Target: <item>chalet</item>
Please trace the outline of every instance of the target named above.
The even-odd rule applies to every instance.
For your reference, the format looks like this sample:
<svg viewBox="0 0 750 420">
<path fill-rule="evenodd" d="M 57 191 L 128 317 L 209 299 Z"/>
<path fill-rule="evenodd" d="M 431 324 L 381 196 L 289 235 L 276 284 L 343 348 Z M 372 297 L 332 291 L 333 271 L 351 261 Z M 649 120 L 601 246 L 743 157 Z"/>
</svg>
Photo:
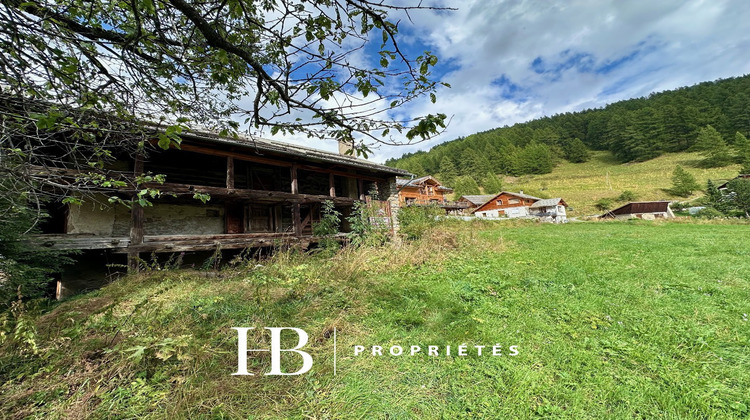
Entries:
<svg viewBox="0 0 750 420">
<path fill-rule="evenodd" d="M 669 201 L 652 201 L 648 202 L 631 202 L 608 212 L 600 216 L 600 218 L 606 218 L 622 220 L 625 219 L 638 218 L 646 220 L 651 220 L 663 218 L 674 218 L 674 215 L 669 205 Z"/>
<path fill-rule="evenodd" d="M 530 214 L 529 210 L 532 204 L 542 199 L 528 195 L 521 192 L 517 193 L 502 191 L 475 209 L 473 213 L 478 217 L 488 217 L 492 218 L 503 217 L 515 218 L 522 217 L 526 217 Z"/>
<path fill-rule="evenodd" d="M 109 174 L 131 179 L 144 173 L 165 174 L 166 183 L 146 185 L 161 190 L 162 196 L 153 200 L 154 205 L 145 208 L 136 204 L 131 208 L 108 204 L 108 198 L 116 194 L 128 200 L 134 193 L 134 189 L 101 190 L 82 205 L 57 204 L 50 207 L 51 220 L 38 237 L 48 247 L 96 252 L 100 261 L 120 261 L 101 254 L 127 256 L 128 267 L 138 269 L 139 257 L 155 253 L 172 253 L 268 247 L 283 243 L 305 247 L 316 241 L 311 227 L 320 219 L 321 203 L 330 200 L 343 215 L 342 220 L 351 213 L 356 201 L 367 202 L 376 207 L 382 223 L 395 230 L 399 200 L 395 177 L 409 175 L 406 171 L 388 167 L 356 158 L 259 138 L 228 138 L 205 132 L 191 131 L 183 134 L 180 149 L 151 150 L 145 155 L 119 157 Z M 35 168 L 39 175 L 69 169 Z M 206 194 L 211 197 L 205 204 L 195 198 L 196 194 Z M 350 229 L 344 220 L 341 231 Z M 68 173 L 72 183 L 77 173 Z"/>
<path fill-rule="evenodd" d="M 549 222 L 560 223 L 567 222 L 566 213 L 567 204 L 561 198 L 543 199 L 525 194 L 522 192 L 517 193 L 504 191 L 494 196 L 489 196 L 490 198 L 473 210 L 476 217 L 495 218 L 501 217 L 516 218 L 534 218 Z"/>
<path fill-rule="evenodd" d="M 465 208 L 467 212 L 471 212 L 475 209 L 482 205 L 494 197 L 496 195 L 464 195 L 459 198 L 456 202 L 465 204 Z"/>
<path fill-rule="evenodd" d="M 426 176 L 414 179 L 398 179 L 397 182 L 399 203 L 401 207 L 412 205 L 444 204 L 448 201 L 445 195 L 450 194 L 453 190 L 442 185 L 438 180 L 431 176 Z"/>
<path fill-rule="evenodd" d="M 566 209 L 567 205 L 562 198 L 552 198 L 550 199 L 542 199 L 532 204 L 529 208 L 529 214 L 534 217 L 541 219 L 541 220 L 556 223 L 563 223 L 567 222 L 566 213 Z"/>
</svg>

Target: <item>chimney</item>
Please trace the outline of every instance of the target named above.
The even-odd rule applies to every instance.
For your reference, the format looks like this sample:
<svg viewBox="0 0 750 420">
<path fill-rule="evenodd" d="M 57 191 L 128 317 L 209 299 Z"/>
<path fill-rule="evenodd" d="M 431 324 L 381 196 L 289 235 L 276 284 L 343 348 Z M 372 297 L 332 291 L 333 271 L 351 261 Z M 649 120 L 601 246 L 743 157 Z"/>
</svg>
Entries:
<svg viewBox="0 0 750 420">
<path fill-rule="evenodd" d="M 519 190 L 521 191 L 518 193 L 523 194 L 523 190 Z"/>
<path fill-rule="evenodd" d="M 339 141 L 338 146 L 338 151 L 340 155 L 343 155 L 355 157 L 355 155 L 349 151 L 353 150 L 354 146 L 354 142 L 352 141 Z"/>
</svg>

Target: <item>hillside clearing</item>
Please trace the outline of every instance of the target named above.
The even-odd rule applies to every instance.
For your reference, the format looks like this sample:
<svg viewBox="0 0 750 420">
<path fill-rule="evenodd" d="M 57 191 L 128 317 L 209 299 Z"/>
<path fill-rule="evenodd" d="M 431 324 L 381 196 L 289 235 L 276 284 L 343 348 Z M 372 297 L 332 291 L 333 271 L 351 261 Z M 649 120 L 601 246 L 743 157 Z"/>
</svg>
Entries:
<svg viewBox="0 0 750 420">
<path fill-rule="evenodd" d="M 201 272 L 163 271 L 127 278 L 96 292 L 67 301 L 35 321 L 40 352 L 36 357 L 3 348 L 0 354 L 0 410 L 11 417 L 58 418 L 459 418 L 471 417 L 506 418 L 560 417 L 565 418 L 738 418 L 750 414 L 750 225 L 628 222 L 575 223 L 565 224 L 452 222 L 443 224 L 424 239 L 396 247 L 348 249 L 331 258 L 283 254 L 258 266 L 254 262 L 210 277 Z M 308 331 L 315 364 L 310 374 L 289 377 L 231 376 L 237 367 L 236 326 L 294 326 Z M 518 345 L 519 356 L 352 356 L 352 345 L 463 345 Z M 332 373 L 332 327 L 338 328 L 338 376 Z M 251 358 L 252 369 L 268 370 L 268 357 Z"/>
<path fill-rule="evenodd" d="M 590 161 L 583 163 L 572 163 L 564 161 L 553 169 L 552 173 L 541 175 L 529 175 L 517 178 L 505 178 L 503 189 L 510 191 L 522 190 L 542 193 L 550 197 L 563 197 L 573 210 L 571 216 L 576 217 L 602 213 L 594 207 L 595 202 L 602 198 L 615 198 L 624 191 L 628 190 L 634 192 L 639 200 L 683 200 L 682 198 L 671 196 L 662 190 L 672 187 L 672 172 L 676 166 L 680 165 L 693 175 L 701 186 L 705 186 L 708 179 L 717 180 L 731 179 L 738 174 L 739 165 L 731 165 L 726 167 L 706 169 L 694 167 L 701 157 L 699 153 L 671 153 L 643 162 L 624 164 L 617 162 L 609 151 L 592 152 Z M 692 198 L 704 194 L 699 191 Z"/>
</svg>

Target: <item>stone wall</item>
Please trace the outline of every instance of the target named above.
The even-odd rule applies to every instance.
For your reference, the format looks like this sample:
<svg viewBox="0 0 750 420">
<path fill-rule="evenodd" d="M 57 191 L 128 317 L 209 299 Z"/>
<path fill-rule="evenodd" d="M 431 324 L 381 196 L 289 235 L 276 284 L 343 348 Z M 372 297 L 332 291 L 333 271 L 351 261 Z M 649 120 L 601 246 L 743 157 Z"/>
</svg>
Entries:
<svg viewBox="0 0 750 420">
<path fill-rule="evenodd" d="M 399 204 L 398 191 L 395 177 L 389 179 L 385 182 L 381 182 L 377 184 L 378 194 L 378 199 L 381 201 L 387 201 L 390 205 L 392 220 L 392 224 L 394 233 L 398 233 L 399 229 L 398 214 L 400 208 Z"/>
</svg>

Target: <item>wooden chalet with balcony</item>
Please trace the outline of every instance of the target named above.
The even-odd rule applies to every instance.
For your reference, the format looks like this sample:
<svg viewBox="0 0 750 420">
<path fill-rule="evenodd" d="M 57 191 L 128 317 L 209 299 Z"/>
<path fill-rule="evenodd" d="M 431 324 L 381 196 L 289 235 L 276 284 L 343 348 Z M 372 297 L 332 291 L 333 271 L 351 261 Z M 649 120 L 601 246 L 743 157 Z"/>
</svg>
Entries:
<svg viewBox="0 0 750 420">
<path fill-rule="evenodd" d="M 414 179 L 398 179 L 397 182 L 399 203 L 401 207 L 412 205 L 419 205 L 442 204 L 448 201 L 446 195 L 452 193 L 452 189 L 444 186 L 436 179 L 431 176 L 425 176 Z"/>
</svg>

